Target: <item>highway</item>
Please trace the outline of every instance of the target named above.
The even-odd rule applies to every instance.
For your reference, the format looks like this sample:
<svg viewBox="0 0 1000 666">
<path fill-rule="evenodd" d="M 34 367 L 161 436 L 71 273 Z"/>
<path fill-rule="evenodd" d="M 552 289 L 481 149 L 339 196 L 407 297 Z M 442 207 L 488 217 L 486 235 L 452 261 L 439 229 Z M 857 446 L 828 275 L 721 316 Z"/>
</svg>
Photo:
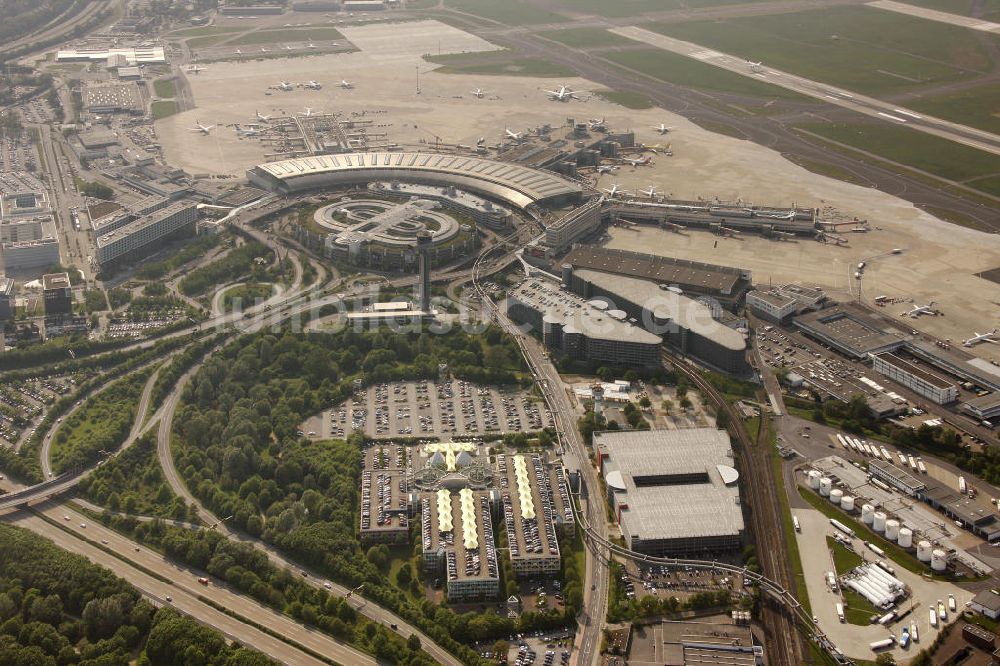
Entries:
<svg viewBox="0 0 1000 666">
<path fill-rule="evenodd" d="M 634 26 L 611 28 L 612 33 L 684 56 L 757 80 L 761 80 L 816 99 L 826 103 L 852 110 L 891 124 L 904 126 L 1000 156 L 1000 137 L 993 133 L 912 111 L 900 106 L 827 84 L 818 82 L 764 65 L 752 67 L 745 59 Z"/>
</svg>

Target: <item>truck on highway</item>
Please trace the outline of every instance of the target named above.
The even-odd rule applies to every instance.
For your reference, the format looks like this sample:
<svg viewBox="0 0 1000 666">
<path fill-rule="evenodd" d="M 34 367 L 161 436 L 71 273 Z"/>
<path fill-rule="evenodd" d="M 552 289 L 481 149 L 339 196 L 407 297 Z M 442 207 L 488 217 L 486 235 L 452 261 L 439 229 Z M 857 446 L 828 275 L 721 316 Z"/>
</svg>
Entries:
<svg viewBox="0 0 1000 666">
<path fill-rule="evenodd" d="M 826 573 L 826 580 L 829 587 L 832 591 L 836 592 L 838 588 L 837 582 L 835 574 L 831 571 Z"/>
<path fill-rule="evenodd" d="M 839 620 L 842 623 L 846 622 L 845 621 L 844 608 L 843 603 L 839 602 L 836 605 L 836 609 Z"/>
<path fill-rule="evenodd" d="M 799 521 L 797 517 L 793 515 L 792 518 L 795 531 L 800 533 L 801 529 Z"/>
</svg>

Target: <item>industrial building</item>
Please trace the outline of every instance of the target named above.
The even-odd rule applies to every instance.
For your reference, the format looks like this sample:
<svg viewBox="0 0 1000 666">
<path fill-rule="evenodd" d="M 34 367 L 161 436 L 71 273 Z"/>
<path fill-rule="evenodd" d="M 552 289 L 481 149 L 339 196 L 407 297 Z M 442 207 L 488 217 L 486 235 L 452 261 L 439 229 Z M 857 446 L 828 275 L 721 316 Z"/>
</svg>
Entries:
<svg viewBox="0 0 1000 666">
<path fill-rule="evenodd" d="M 959 494 L 944 486 L 939 486 L 923 491 L 922 499 L 939 511 L 943 513 L 953 520 L 960 521 L 964 527 L 981 538 L 992 543 L 1000 539 L 1000 521 L 992 511 L 981 508 L 977 502 L 965 494 Z"/>
<path fill-rule="evenodd" d="M 609 431 L 594 433 L 593 445 L 607 486 L 608 498 L 627 545 L 633 551 L 660 556 L 719 553 L 737 550 L 743 545 L 744 522 L 731 446 L 727 432 L 714 428 L 689 428 L 673 430 L 635 431 Z"/>
<path fill-rule="evenodd" d="M 406 476 L 407 449 L 401 445 L 373 446 L 365 450 L 362 463 L 361 480 L 361 505 L 359 535 L 362 546 L 367 546 L 378 543 L 407 543 L 409 539 L 409 522 L 410 512 Z"/>
<path fill-rule="evenodd" d="M 15 310 L 14 293 L 14 282 L 11 278 L 5 277 L 0 277 L 0 322 L 4 322 L 13 319 Z"/>
<path fill-rule="evenodd" d="M 970 601 L 970 608 L 993 620 L 1000 618 L 1000 594 L 992 589 L 983 589 Z"/>
<path fill-rule="evenodd" d="M 926 486 L 923 482 L 898 466 L 888 462 L 873 459 L 868 462 L 868 470 L 870 475 L 911 496 L 922 499 Z"/>
<path fill-rule="evenodd" d="M 1000 393 L 989 393 L 969 400 L 963 403 L 962 407 L 967 412 L 981 421 L 991 421 L 1000 416 Z"/>
<path fill-rule="evenodd" d="M 866 360 L 870 355 L 894 351 L 902 347 L 909 338 L 905 333 L 878 322 L 862 307 L 852 304 L 839 304 L 831 308 L 805 314 L 794 318 L 793 325 L 807 335 L 829 346 L 842 354 L 860 360 Z"/>
<path fill-rule="evenodd" d="M 464 189 L 518 209 L 524 209 L 533 204 L 552 207 L 577 203 L 582 199 L 582 186 L 550 172 L 478 157 L 412 152 L 357 152 L 296 158 L 259 165 L 246 172 L 250 184 L 266 190 L 285 194 L 313 189 L 364 184 L 376 181 L 395 181 Z"/>
<path fill-rule="evenodd" d="M 535 332 L 539 332 L 546 347 L 571 359 L 602 362 L 620 366 L 644 367 L 659 365 L 661 338 L 630 322 L 623 311 L 608 308 L 604 302 L 589 302 L 560 288 L 554 283 L 541 278 L 528 278 L 507 294 L 506 312 L 513 321 L 531 326 Z"/>
<path fill-rule="evenodd" d="M 707 296 L 719 301 L 726 309 L 735 310 L 751 286 L 752 276 L 748 270 L 635 252 L 592 246 L 583 246 L 572 249 L 560 263 L 571 266 L 575 270 L 584 269 L 643 279 L 678 290 L 691 297 Z"/>
<path fill-rule="evenodd" d="M 115 56 L 122 56 L 127 64 L 160 64 L 167 63 L 163 46 L 148 46 L 95 48 L 91 47 L 83 47 L 56 51 L 56 61 L 61 62 L 88 61 L 105 61 Z"/>
<path fill-rule="evenodd" d="M 116 216 L 99 226 L 95 227 L 97 249 L 96 260 L 102 269 L 127 261 L 133 260 L 145 254 L 159 249 L 159 242 L 190 229 L 192 235 L 199 216 L 197 204 L 189 201 L 180 201 L 172 203 L 163 199 L 162 206 L 158 203 L 153 204 L 152 209 L 146 207 Z"/>
<path fill-rule="evenodd" d="M 745 332 L 728 326 L 714 317 L 724 311 L 716 304 L 714 313 L 710 298 L 693 299 L 649 280 L 594 270 L 575 270 L 570 266 L 563 266 L 562 281 L 570 291 L 589 301 L 599 299 L 624 312 L 629 321 L 651 333 L 662 337 L 663 342 L 678 352 L 729 374 L 745 376 L 750 373 Z"/>
<path fill-rule="evenodd" d="M 894 353 L 886 352 L 872 356 L 874 370 L 918 394 L 927 398 L 938 404 L 949 404 L 958 400 L 958 387 L 955 383 L 936 374 Z"/>
<path fill-rule="evenodd" d="M 498 454 L 496 458 L 500 493 L 511 563 L 516 576 L 520 578 L 553 575 L 560 571 L 560 552 L 557 535 L 556 519 L 563 516 L 568 497 L 564 485 L 553 493 L 551 471 L 540 455 L 517 455 Z"/>
<path fill-rule="evenodd" d="M 42 276 L 44 311 L 47 318 L 55 315 L 67 315 L 72 313 L 73 296 L 69 274 L 65 273 L 46 274 Z"/>
<path fill-rule="evenodd" d="M 443 488 L 434 493 L 425 493 L 420 497 L 423 571 L 445 580 L 449 601 L 456 602 L 495 600 L 499 592 L 499 573 L 497 549 L 495 545 L 489 493 L 463 488 L 456 493 Z"/>
<path fill-rule="evenodd" d="M 126 113 L 139 114 L 143 113 L 144 107 L 139 89 L 135 82 L 127 82 L 123 83 L 109 83 L 85 86 L 82 103 L 87 112 L 94 114 L 106 114 L 122 112 Z"/>
<path fill-rule="evenodd" d="M 657 627 L 660 631 L 648 632 L 657 638 L 659 644 L 654 646 L 653 653 L 663 658 L 655 660 L 667 666 L 703 666 L 708 663 L 729 666 L 761 666 L 765 663 L 763 646 L 757 644 L 749 625 L 721 625 L 716 622 L 683 621 L 663 620 Z"/>
<path fill-rule="evenodd" d="M 0 254 L 2 254 L 3 266 L 7 272 L 17 272 L 51 266 L 60 263 L 60 253 L 59 244 L 53 220 L 48 215 L 30 218 L 9 218 L 0 220 Z"/>
</svg>

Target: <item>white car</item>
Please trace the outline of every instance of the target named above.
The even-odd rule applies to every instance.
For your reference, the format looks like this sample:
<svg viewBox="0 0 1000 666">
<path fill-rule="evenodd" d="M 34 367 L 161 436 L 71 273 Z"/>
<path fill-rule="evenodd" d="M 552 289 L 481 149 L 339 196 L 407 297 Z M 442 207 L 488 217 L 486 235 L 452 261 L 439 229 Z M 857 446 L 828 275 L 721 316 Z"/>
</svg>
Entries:
<svg viewBox="0 0 1000 666">
<path fill-rule="evenodd" d="M 86 523 L 80 523 L 80 528 L 86 529 Z"/>
<path fill-rule="evenodd" d="M 323 584 L 326 589 L 332 589 L 332 586 L 330 582 L 326 582 Z"/>
</svg>

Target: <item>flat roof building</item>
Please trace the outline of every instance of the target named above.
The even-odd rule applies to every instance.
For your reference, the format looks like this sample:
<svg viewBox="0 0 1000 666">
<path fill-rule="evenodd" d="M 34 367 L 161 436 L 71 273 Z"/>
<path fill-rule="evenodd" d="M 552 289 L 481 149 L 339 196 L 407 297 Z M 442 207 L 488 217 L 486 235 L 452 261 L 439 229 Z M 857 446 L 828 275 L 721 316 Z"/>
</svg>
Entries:
<svg viewBox="0 0 1000 666">
<path fill-rule="evenodd" d="M 755 316 L 774 323 L 782 323 L 798 311 L 799 307 L 798 301 L 790 296 L 782 294 L 775 290 L 764 291 L 760 290 L 753 290 L 746 295 L 746 305 Z"/>
<path fill-rule="evenodd" d="M 712 304 L 677 293 L 650 280 L 586 269 L 563 268 L 563 280 L 569 290 L 585 299 L 606 301 L 609 307 L 623 311 L 630 322 L 648 332 L 662 337 L 663 342 L 678 351 L 700 362 L 734 375 L 744 376 L 750 372 L 746 357 L 746 338 L 743 332 L 729 327 L 713 317 Z M 720 316 L 723 309 L 717 306 Z"/>
<path fill-rule="evenodd" d="M 103 268 L 116 263 L 131 260 L 158 249 L 161 242 L 186 230 L 193 232 L 199 217 L 199 211 L 196 203 L 188 201 L 178 201 L 167 205 L 140 216 L 133 213 L 115 217 L 94 231 L 100 234 L 97 238 L 97 262 Z"/>
<path fill-rule="evenodd" d="M 890 352 L 872 355 L 874 370 L 938 404 L 949 404 L 958 400 L 958 388 L 956 383 L 946 379 L 924 368 L 909 360 Z"/>
<path fill-rule="evenodd" d="M 2 254 L 3 266 L 7 272 L 18 272 L 31 269 L 42 269 L 60 263 L 59 244 L 54 223 L 50 216 L 39 216 L 32 218 L 8 218 L 0 221 L 0 254 Z"/>
<path fill-rule="evenodd" d="M 993 543 L 1000 539 L 1000 521 L 994 512 L 984 508 L 975 500 L 965 495 L 954 492 L 948 487 L 940 486 L 923 491 L 922 499 L 926 502 L 952 519 L 961 522 L 964 527 L 981 538 Z"/>
<path fill-rule="evenodd" d="M 909 336 L 891 327 L 878 323 L 864 308 L 851 304 L 840 304 L 831 308 L 798 316 L 794 320 L 794 325 L 808 335 L 846 355 L 861 360 L 866 359 L 869 355 L 894 351 L 904 345 Z"/>
<path fill-rule="evenodd" d="M 548 469 L 540 455 L 498 454 L 496 460 L 502 506 L 507 536 L 509 554 L 513 570 L 518 577 L 533 577 L 556 574 L 560 569 L 560 553 L 555 522 L 558 498 L 554 499 Z"/>
<path fill-rule="evenodd" d="M 84 90 L 83 101 L 85 109 L 89 112 L 95 114 L 103 114 L 120 112 L 133 113 L 142 113 L 143 109 L 142 99 L 136 82 L 125 82 L 123 83 L 108 83 L 93 85 L 87 85 Z"/>
<path fill-rule="evenodd" d="M 429 573 L 444 576 L 449 602 L 495 600 L 499 592 L 499 572 L 497 551 L 495 546 L 489 493 L 464 488 L 455 493 L 443 488 L 434 493 L 423 493 L 420 500 L 421 510 L 421 533 L 424 570 Z"/>
<path fill-rule="evenodd" d="M 970 601 L 970 607 L 974 610 L 993 620 L 1000 618 L 1000 594 L 991 589 L 983 589 Z"/>
<path fill-rule="evenodd" d="M 689 428 L 673 430 L 633 431 L 609 431 L 594 433 L 594 446 L 607 486 L 608 498 L 628 547 L 633 551 L 660 556 L 719 553 L 740 549 L 743 540 L 744 522 L 729 436 L 724 430 L 713 428 Z"/>
<path fill-rule="evenodd" d="M 608 309 L 562 289 L 554 283 L 541 278 L 528 278 L 508 293 L 506 301 L 507 314 L 516 322 L 529 325 L 539 332 L 546 347 L 572 359 L 605 362 L 620 366 L 644 367 L 659 365 L 661 338 L 628 321 L 625 312 Z"/>
<path fill-rule="evenodd" d="M 42 280 L 45 316 L 72 314 L 73 296 L 69 274 L 65 273 L 46 274 L 42 276 Z"/>
<path fill-rule="evenodd" d="M 13 319 L 15 309 L 14 298 L 14 282 L 11 278 L 5 277 L 0 277 L 0 321 L 7 321 Z"/>
<path fill-rule="evenodd" d="M 871 459 L 868 464 L 868 470 L 870 475 L 902 491 L 911 496 L 922 498 L 927 485 L 900 467 L 888 462 Z"/>
<path fill-rule="evenodd" d="M 406 477 L 407 449 L 401 445 L 375 445 L 365 450 L 362 461 L 361 484 L 360 541 L 365 547 L 377 543 L 405 543 L 409 541 L 409 517 L 410 511 Z"/>
<path fill-rule="evenodd" d="M 1000 416 L 1000 393 L 989 393 L 966 401 L 962 406 L 965 411 L 971 414 L 980 420 L 986 420 L 991 421 Z"/>
<path fill-rule="evenodd" d="M 656 646 L 655 653 L 662 654 L 662 661 L 656 660 L 666 666 L 704 666 L 704 664 L 716 664 L 728 666 L 761 666 L 764 662 L 764 651 L 762 646 L 756 644 L 750 626 L 730 624 L 721 625 L 715 622 L 679 621 L 665 620 L 660 623 L 659 637 L 661 644 Z"/>
<path fill-rule="evenodd" d="M 162 64 L 166 62 L 165 52 L 163 46 L 137 46 L 135 47 L 111 47 L 107 48 L 93 47 L 84 47 L 57 51 L 56 60 L 60 62 L 81 61 L 98 61 L 107 60 L 113 56 L 118 55 L 122 56 L 128 64 Z"/>
</svg>

